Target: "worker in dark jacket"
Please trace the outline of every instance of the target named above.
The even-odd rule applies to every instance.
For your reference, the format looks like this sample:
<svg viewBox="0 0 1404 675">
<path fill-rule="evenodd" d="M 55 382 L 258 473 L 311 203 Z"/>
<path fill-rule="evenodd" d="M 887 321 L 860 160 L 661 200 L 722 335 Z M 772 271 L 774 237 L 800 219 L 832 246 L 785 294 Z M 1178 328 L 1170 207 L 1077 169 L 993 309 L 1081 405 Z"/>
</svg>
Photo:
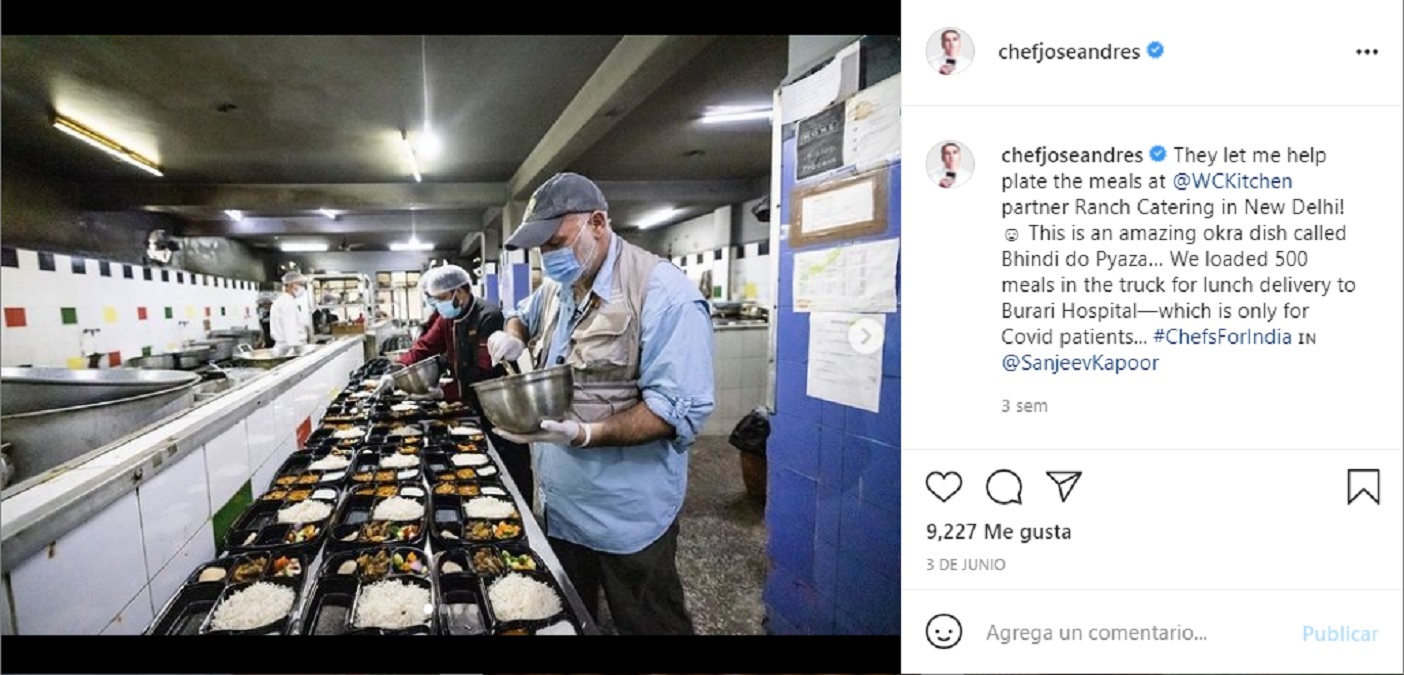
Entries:
<svg viewBox="0 0 1404 675">
<path fill-rule="evenodd" d="M 442 355 L 451 366 L 454 381 L 441 389 L 445 401 L 461 401 L 481 415 L 481 406 L 471 384 L 507 375 L 503 366 L 494 364 L 487 348 L 487 337 L 503 328 L 503 314 L 497 305 L 472 293 L 470 276 L 461 266 L 446 265 L 430 269 L 424 274 L 420 285 L 434 310 L 427 328 L 393 367 L 404 367 L 436 355 Z M 533 479 L 528 446 L 501 438 L 484 415 L 483 427 L 509 474 L 529 506 L 534 496 Z M 382 381 L 382 387 L 391 387 L 388 374 Z"/>
</svg>

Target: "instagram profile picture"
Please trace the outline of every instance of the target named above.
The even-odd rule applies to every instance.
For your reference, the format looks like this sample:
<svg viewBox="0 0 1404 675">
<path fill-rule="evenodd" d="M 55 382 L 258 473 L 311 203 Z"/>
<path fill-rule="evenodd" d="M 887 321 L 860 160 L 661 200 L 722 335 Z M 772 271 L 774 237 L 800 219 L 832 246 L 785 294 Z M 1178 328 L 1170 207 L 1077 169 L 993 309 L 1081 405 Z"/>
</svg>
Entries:
<svg viewBox="0 0 1404 675">
<path fill-rule="evenodd" d="M 975 163 L 972 153 L 964 144 L 953 140 L 948 140 L 937 144 L 928 152 L 926 166 L 929 178 L 941 188 L 952 188 L 960 186 L 968 180 L 973 173 Z"/>
<path fill-rule="evenodd" d="M 957 28 L 947 27 L 933 33 L 926 46 L 926 55 L 930 66 L 942 75 L 952 75 L 960 73 L 968 67 L 973 60 L 976 48 L 967 33 Z"/>
</svg>

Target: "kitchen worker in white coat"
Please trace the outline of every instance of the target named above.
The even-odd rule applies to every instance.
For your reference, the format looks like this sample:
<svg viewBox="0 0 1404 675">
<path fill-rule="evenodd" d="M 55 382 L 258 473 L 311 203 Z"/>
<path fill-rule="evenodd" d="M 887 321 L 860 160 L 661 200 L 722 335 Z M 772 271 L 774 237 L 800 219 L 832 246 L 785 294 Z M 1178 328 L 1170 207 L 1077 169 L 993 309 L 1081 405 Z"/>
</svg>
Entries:
<svg viewBox="0 0 1404 675">
<path fill-rule="evenodd" d="M 274 301 L 270 310 L 270 332 L 276 346 L 294 346 L 307 344 L 310 337 L 311 317 L 307 314 L 306 305 L 303 300 L 307 292 L 307 277 L 296 271 L 287 273 L 282 277 L 283 290 Z"/>
<path fill-rule="evenodd" d="M 539 432 L 519 436 L 498 430 L 505 439 L 532 444 L 547 538 L 588 609 L 597 617 L 598 594 L 602 588 L 615 626 L 622 634 L 691 634 L 695 631 L 685 605 L 676 559 L 678 519 L 686 492 L 689 451 L 714 407 L 712 326 L 707 302 L 679 268 L 613 233 L 604 196 L 592 180 L 574 173 L 560 173 L 543 183 L 528 202 L 522 224 L 505 243 L 507 249 L 539 248 L 546 278 L 538 289 L 509 312 L 503 330 L 489 336 L 488 351 L 497 363 L 529 352 L 536 367 L 571 366 L 574 386 L 571 408 L 565 419 L 543 421 Z"/>
</svg>

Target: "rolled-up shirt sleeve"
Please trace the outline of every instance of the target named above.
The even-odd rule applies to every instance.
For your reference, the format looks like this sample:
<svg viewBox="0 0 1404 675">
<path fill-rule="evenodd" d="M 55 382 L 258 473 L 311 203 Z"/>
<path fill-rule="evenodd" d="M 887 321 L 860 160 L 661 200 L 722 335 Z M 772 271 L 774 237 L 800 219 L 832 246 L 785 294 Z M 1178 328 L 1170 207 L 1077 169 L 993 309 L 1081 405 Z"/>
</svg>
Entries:
<svg viewBox="0 0 1404 675">
<path fill-rule="evenodd" d="M 644 402 L 652 412 L 671 425 L 675 429 L 674 447 L 681 451 L 692 445 L 714 408 L 713 333 L 708 306 L 683 273 L 671 264 L 660 263 L 650 279 L 641 319 L 643 348 L 641 356 L 639 385 Z"/>
<path fill-rule="evenodd" d="M 506 321 L 512 318 L 516 318 L 524 324 L 529 335 L 535 335 L 539 323 L 540 305 L 538 299 L 541 293 L 539 288 L 518 302 L 515 308 L 503 307 L 504 326 Z"/>
</svg>

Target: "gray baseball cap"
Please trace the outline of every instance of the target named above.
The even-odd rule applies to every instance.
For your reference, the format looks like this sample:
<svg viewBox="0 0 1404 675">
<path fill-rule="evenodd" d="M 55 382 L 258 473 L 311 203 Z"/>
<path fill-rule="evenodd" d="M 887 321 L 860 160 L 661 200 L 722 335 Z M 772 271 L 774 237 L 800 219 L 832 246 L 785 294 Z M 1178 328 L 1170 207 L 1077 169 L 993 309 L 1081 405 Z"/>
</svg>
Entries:
<svg viewBox="0 0 1404 675">
<path fill-rule="evenodd" d="M 559 230 L 563 217 L 572 213 L 583 213 L 608 210 L 607 202 L 597 185 L 588 178 L 575 173 L 563 172 L 553 176 L 536 189 L 528 202 L 522 223 L 509 238 L 504 246 L 509 250 L 537 248 L 550 239 Z"/>
</svg>

